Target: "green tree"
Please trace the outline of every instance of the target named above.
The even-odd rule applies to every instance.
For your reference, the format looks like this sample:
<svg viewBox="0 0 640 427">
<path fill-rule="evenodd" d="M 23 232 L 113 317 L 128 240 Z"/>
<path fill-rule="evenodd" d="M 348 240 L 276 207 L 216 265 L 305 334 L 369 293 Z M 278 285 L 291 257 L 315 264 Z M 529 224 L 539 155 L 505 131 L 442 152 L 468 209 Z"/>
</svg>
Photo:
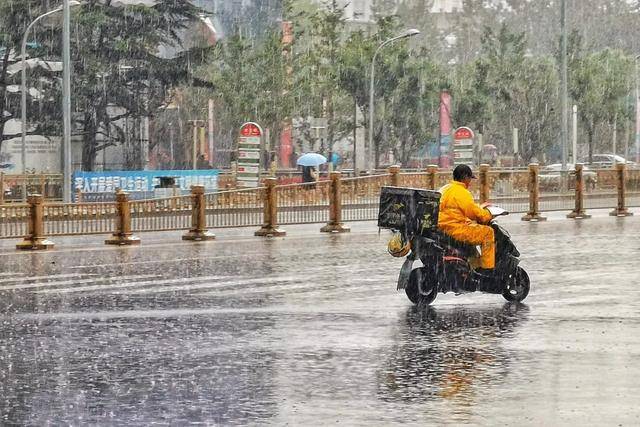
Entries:
<svg viewBox="0 0 640 427">
<path fill-rule="evenodd" d="M 228 147 L 235 147 L 235 135 L 242 123 L 249 121 L 257 122 L 270 131 L 270 147 L 275 150 L 281 134 L 283 122 L 292 115 L 293 101 L 291 74 L 292 61 L 288 55 L 282 55 L 286 48 L 282 42 L 282 34 L 280 30 L 272 30 L 261 40 L 251 40 L 236 34 L 217 44 L 210 62 L 200 71 L 214 84 L 216 90 L 209 95 L 216 101 L 218 126 L 226 137 Z"/>
<path fill-rule="evenodd" d="M 12 119 L 21 120 L 21 92 L 13 90 L 21 85 L 20 54 L 22 39 L 29 24 L 40 15 L 54 9 L 59 2 L 36 0 L 0 0 L 0 149 L 5 138 L 14 138 L 16 134 L 4 135 L 5 124 Z M 60 131 L 61 116 L 60 111 L 60 87 L 57 81 L 57 73 L 53 73 L 45 66 L 29 66 L 27 76 L 28 95 L 27 100 L 28 134 L 54 135 Z M 28 37 L 27 54 L 31 60 L 55 60 L 60 51 L 60 28 L 50 21 L 44 20 L 33 27 Z M 37 87 L 32 87 L 37 83 Z"/>
<path fill-rule="evenodd" d="M 512 33 L 506 25 L 502 25 L 498 32 L 486 27 L 482 40 L 482 48 L 480 56 L 470 65 L 466 65 L 458 68 L 460 77 L 455 79 L 453 84 L 454 108 L 454 119 L 460 125 L 464 124 L 473 126 L 477 129 L 483 129 L 487 141 L 497 145 L 500 151 L 507 153 L 511 151 L 511 128 L 518 128 L 521 142 L 523 158 L 528 161 L 534 156 L 541 156 L 554 141 L 555 117 L 558 89 L 557 73 L 554 62 L 549 58 L 530 56 L 526 54 L 527 41 L 524 33 Z"/>
<path fill-rule="evenodd" d="M 570 74 L 570 93 L 577 105 L 580 118 L 587 135 L 589 164 L 591 163 L 595 142 L 595 136 L 598 126 L 608 123 L 612 123 L 618 119 L 629 115 L 630 111 L 625 105 L 625 100 L 631 89 L 634 63 L 632 57 L 626 56 L 621 50 L 606 49 L 599 52 L 589 54 L 575 61 Z"/>
<path fill-rule="evenodd" d="M 82 164 L 84 170 L 94 170 L 97 153 L 109 145 L 121 144 L 130 139 L 137 142 L 131 145 L 127 166 L 135 169 L 142 168 L 144 159 L 138 125 L 143 118 L 153 118 L 159 108 L 166 103 L 169 91 L 182 83 L 189 83 L 195 86 L 208 84 L 192 75 L 192 68 L 204 60 L 208 48 L 195 46 L 186 49 L 181 46 L 185 31 L 198 21 L 200 10 L 187 0 L 158 0 L 153 7 L 142 6 L 113 7 L 110 1 L 90 0 L 81 7 L 74 18 L 72 51 L 74 68 L 74 93 L 76 121 L 80 128 L 83 141 Z M 133 133 L 122 125 L 122 119 L 132 120 Z M 101 134 L 110 136 L 106 144 L 96 137 Z M 168 51 L 164 55 L 158 54 L 159 48 Z"/>
<path fill-rule="evenodd" d="M 396 158 L 404 165 L 408 163 L 412 154 L 424 147 L 427 142 L 438 128 L 439 118 L 439 104 L 440 92 L 445 84 L 444 73 L 437 64 L 430 62 L 426 55 L 410 55 L 406 57 L 400 57 L 397 72 L 398 84 L 388 100 L 386 112 L 387 116 L 386 122 L 389 130 L 388 134 L 390 138 L 389 142 Z"/>
<path fill-rule="evenodd" d="M 305 14 L 306 29 L 296 55 L 296 98 L 299 102 L 300 127 L 305 139 L 316 142 L 318 136 L 311 132 L 309 119 L 314 117 L 327 119 L 326 140 L 322 139 L 320 151 L 331 155 L 335 143 L 340 140 L 350 132 L 351 122 L 342 119 L 350 116 L 348 112 L 353 109 L 352 104 L 347 101 L 347 96 L 339 84 L 340 63 L 339 58 L 344 47 L 346 24 L 344 7 L 335 0 L 327 0 Z"/>
</svg>

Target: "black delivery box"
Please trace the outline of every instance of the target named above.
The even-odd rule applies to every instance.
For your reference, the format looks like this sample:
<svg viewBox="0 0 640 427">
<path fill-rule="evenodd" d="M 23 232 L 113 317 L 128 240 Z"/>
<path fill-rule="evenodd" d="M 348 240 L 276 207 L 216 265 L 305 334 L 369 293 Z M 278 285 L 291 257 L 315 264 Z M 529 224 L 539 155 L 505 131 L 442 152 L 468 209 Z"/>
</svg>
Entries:
<svg viewBox="0 0 640 427">
<path fill-rule="evenodd" d="M 381 189 L 380 201 L 378 219 L 378 226 L 382 228 L 398 230 L 410 235 L 427 235 L 428 233 L 437 229 L 439 209 L 440 193 L 436 191 L 408 188 L 390 187 L 386 186 Z"/>
</svg>

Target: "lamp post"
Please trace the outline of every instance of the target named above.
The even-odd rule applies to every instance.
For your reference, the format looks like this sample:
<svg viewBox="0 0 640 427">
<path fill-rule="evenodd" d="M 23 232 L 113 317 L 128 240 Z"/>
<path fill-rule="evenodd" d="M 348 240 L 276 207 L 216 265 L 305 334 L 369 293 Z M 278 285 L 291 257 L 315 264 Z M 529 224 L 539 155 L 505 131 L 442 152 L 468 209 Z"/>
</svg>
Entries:
<svg viewBox="0 0 640 427">
<path fill-rule="evenodd" d="M 26 142 L 27 126 L 26 122 L 27 110 L 27 98 L 26 75 L 26 47 L 28 35 L 31 29 L 36 23 L 45 18 L 62 10 L 60 7 L 57 8 L 39 16 L 29 24 L 22 39 L 21 50 L 21 133 L 21 152 L 22 174 L 26 175 Z M 26 200 L 26 177 L 23 177 L 22 194 L 23 199 Z"/>
<path fill-rule="evenodd" d="M 44 18 L 59 12 L 63 10 L 63 15 L 68 15 L 70 6 L 79 6 L 81 3 L 75 0 L 64 0 L 63 6 L 52 10 L 39 16 L 29 24 L 23 37 L 21 48 L 21 128 L 21 145 L 22 173 L 26 175 L 26 153 L 27 113 L 26 61 L 26 47 L 28 34 L 33 26 L 38 22 Z M 65 185 L 66 196 L 65 201 L 69 201 L 71 192 L 69 178 L 65 176 L 65 182 L 69 185 Z M 68 72 L 68 64 L 64 64 L 64 57 L 63 59 L 63 79 L 64 77 L 64 72 Z M 65 28 L 63 24 L 63 36 L 65 31 Z M 69 30 L 67 25 L 66 30 L 68 34 Z M 66 41 L 69 41 L 67 33 Z M 64 90 L 63 92 L 63 104 L 64 102 Z M 63 52 L 63 57 L 65 56 Z M 65 112 L 63 108 L 63 113 Z M 64 36 L 63 41 L 64 44 Z"/>
<path fill-rule="evenodd" d="M 561 104 L 562 112 L 562 126 L 561 130 L 562 156 L 562 170 L 567 171 L 568 143 L 568 105 L 567 70 L 567 39 L 566 16 L 566 0 L 561 0 L 561 49 L 562 53 L 561 70 L 561 81 L 562 91 L 561 96 L 562 100 Z"/>
<path fill-rule="evenodd" d="M 374 54 L 371 64 L 370 91 L 369 114 L 369 149 L 367 162 L 368 166 L 367 168 L 371 173 L 373 165 L 373 133 L 374 125 L 373 127 L 374 113 L 374 93 L 375 71 L 375 65 L 376 57 L 383 47 L 397 40 L 419 35 L 420 31 L 416 29 L 410 29 L 397 36 L 389 39 L 379 45 Z"/>
<path fill-rule="evenodd" d="M 75 0 L 63 0 L 63 93 L 62 95 L 63 129 L 63 200 L 68 204 L 71 200 L 71 91 L 70 86 L 71 72 L 70 49 L 70 8 L 72 5 L 77 6 L 81 3 Z"/>
<path fill-rule="evenodd" d="M 640 59 L 640 54 L 635 57 L 635 102 L 636 123 L 635 128 L 635 159 L 636 163 L 640 161 L 640 93 L 638 83 L 638 59 Z"/>
</svg>

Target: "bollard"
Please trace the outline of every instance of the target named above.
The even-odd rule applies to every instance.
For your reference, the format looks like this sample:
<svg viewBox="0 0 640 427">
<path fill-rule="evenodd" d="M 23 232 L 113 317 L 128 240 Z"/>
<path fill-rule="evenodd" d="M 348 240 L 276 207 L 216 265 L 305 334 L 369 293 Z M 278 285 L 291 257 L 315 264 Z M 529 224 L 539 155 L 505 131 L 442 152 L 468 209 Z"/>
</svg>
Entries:
<svg viewBox="0 0 640 427">
<path fill-rule="evenodd" d="M 527 214 L 521 218 L 524 221 L 537 222 L 546 220 L 546 217 L 541 216 L 539 210 L 539 179 L 538 175 L 539 171 L 539 166 L 536 162 L 529 165 L 529 210 Z"/>
<path fill-rule="evenodd" d="M 271 236 L 278 237 L 287 235 L 284 230 L 277 228 L 277 191 L 276 187 L 277 183 L 277 178 L 265 178 L 266 189 L 264 199 L 264 223 L 260 230 L 256 231 L 253 235 L 262 237 L 267 236 Z"/>
<path fill-rule="evenodd" d="M 321 232 L 338 232 L 336 233 L 350 232 L 350 228 L 346 226 L 342 223 L 341 186 L 341 172 L 330 172 L 330 192 L 329 221 L 325 226 L 321 228 Z"/>
<path fill-rule="evenodd" d="M 396 187 L 400 186 L 400 175 L 399 177 L 400 170 L 400 166 L 394 165 L 395 166 L 390 166 L 388 169 L 388 173 L 391 174 L 390 182 L 391 184 L 389 185 Z"/>
<path fill-rule="evenodd" d="M 54 243 L 44 237 L 44 205 L 43 207 L 44 196 L 37 194 L 29 196 L 27 200 L 29 205 L 30 216 L 29 214 L 28 235 L 24 237 L 24 241 L 16 245 L 16 249 L 21 250 L 46 250 L 54 247 Z"/>
<path fill-rule="evenodd" d="M 129 194 L 117 188 L 116 193 L 117 212 L 116 225 L 116 230 L 110 239 L 105 240 L 105 244 L 114 245 L 135 245 L 140 243 L 140 238 L 132 235 L 131 228 L 131 218 L 130 205 L 128 195 Z"/>
<path fill-rule="evenodd" d="M 584 193 L 583 166 L 583 165 L 579 163 L 575 165 L 575 207 L 573 211 L 567 215 L 567 218 L 578 219 L 587 219 L 591 217 L 591 215 L 586 214 L 584 208 Z"/>
<path fill-rule="evenodd" d="M 215 235 L 206 229 L 206 204 L 204 195 L 205 191 L 204 186 L 201 185 L 191 186 L 192 210 L 192 226 L 189 232 L 182 236 L 182 240 L 193 241 L 202 241 L 215 239 Z"/>
<path fill-rule="evenodd" d="M 427 188 L 431 190 L 436 190 L 437 182 L 437 178 L 438 166 L 436 165 L 428 165 L 427 168 Z"/>
<path fill-rule="evenodd" d="M 488 173 L 491 165 L 485 164 L 481 164 L 480 166 L 479 179 L 480 203 L 484 203 L 489 201 L 490 190 L 489 186 Z"/>
<path fill-rule="evenodd" d="M 610 216 L 624 217 L 633 215 L 633 213 L 629 212 L 626 206 L 625 198 L 626 188 L 625 175 L 626 177 L 626 165 L 623 163 L 616 163 L 617 183 L 617 190 L 618 196 L 617 207 L 610 212 Z"/>
</svg>

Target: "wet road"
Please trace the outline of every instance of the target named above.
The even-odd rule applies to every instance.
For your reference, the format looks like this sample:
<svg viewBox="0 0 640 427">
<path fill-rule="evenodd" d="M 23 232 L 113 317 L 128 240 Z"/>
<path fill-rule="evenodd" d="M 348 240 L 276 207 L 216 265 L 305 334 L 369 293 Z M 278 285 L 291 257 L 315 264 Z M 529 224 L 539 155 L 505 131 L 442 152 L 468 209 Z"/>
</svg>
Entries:
<svg viewBox="0 0 640 427">
<path fill-rule="evenodd" d="M 56 239 L 57 250 L 50 253 L 14 253 L 14 241 L 0 242 L 0 425 L 325 425 L 453 424 L 484 425 L 640 425 L 640 275 L 638 271 L 640 216 L 618 220 L 593 211 L 594 218 L 583 222 L 552 218 L 547 223 L 525 224 L 516 216 L 503 220 L 523 254 L 523 265 L 531 275 L 532 289 L 525 305 L 508 305 L 499 295 L 439 295 L 431 309 L 416 310 L 394 286 L 401 261 L 386 254 L 386 232 L 380 235 L 372 223 L 354 224 L 350 235 L 320 235 L 318 226 L 288 227 L 289 236 L 282 239 L 257 239 L 250 230 L 221 230 L 215 242 L 197 244 L 179 242 L 180 233 L 144 236 L 141 248 L 104 247 L 99 237 Z"/>
</svg>

